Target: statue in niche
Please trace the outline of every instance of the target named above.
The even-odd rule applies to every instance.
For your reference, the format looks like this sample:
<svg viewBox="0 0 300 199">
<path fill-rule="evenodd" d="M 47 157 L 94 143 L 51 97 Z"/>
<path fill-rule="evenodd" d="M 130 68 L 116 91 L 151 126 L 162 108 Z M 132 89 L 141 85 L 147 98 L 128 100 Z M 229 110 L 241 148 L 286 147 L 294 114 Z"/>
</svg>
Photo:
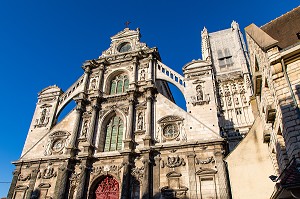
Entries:
<svg viewBox="0 0 300 199">
<path fill-rule="evenodd" d="M 96 89 L 96 79 L 93 79 L 91 82 L 91 89 Z"/>
<path fill-rule="evenodd" d="M 137 128 L 139 130 L 143 130 L 143 117 L 142 113 L 143 112 L 139 113 L 138 117 Z"/>
<path fill-rule="evenodd" d="M 237 96 L 234 97 L 235 105 L 239 105 L 239 100 Z"/>
<path fill-rule="evenodd" d="M 86 137 L 88 129 L 88 120 L 86 120 L 83 125 L 83 127 L 80 137 Z"/>
<path fill-rule="evenodd" d="M 228 96 L 227 100 L 228 106 L 232 106 L 231 96 Z"/>
<path fill-rule="evenodd" d="M 45 107 L 42 111 L 40 119 L 40 124 L 43 124 L 44 123 L 47 111 L 47 110 Z"/>
<path fill-rule="evenodd" d="M 220 103 L 221 107 L 224 107 L 224 102 L 222 96 L 220 99 Z"/>
<path fill-rule="evenodd" d="M 198 85 L 196 88 L 196 97 L 197 101 L 203 101 L 203 89 L 201 85 Z"/>
<path fill-rule="evenodd" d="M 242 95 L 242 100 L 245 105 L 247 103 L 247 99 L 246 99 L 245 95 Z"/>
<path fill-rule="evenodd" d="M 140 73 L 140 78 L 141 82 L 143 80 L 145 80 L 145 70 L 143 68 Z"/>
<path fill-rule="evenodd" d="M 43 108 L 41 112 L 40 118 L 38 119 L 36 119 L 35 129 L 37 127 L 43 127 L 47 125 L 49 121 L 49 117 L 47 117 L 48 110 L 47 108 Z"/>
</svg>

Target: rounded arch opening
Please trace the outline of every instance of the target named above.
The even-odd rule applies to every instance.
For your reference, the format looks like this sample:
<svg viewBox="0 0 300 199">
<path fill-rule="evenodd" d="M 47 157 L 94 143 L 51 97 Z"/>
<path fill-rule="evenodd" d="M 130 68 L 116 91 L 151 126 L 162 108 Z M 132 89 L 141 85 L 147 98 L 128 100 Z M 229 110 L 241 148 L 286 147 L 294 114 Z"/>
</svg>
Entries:
<svg viewBox="0 0 300 199">
<path fill-rule="evenodd" d="M 173 96 L 174 100 L 176 104 L 177 105 L 184 110 L 187 111 L 186 102 L 186 100 L 181 90 L 176 86 L 172 83 L 171 82 L 167 82 L 168 85 L 170 89 Z"/>
<path fill-rule="evenodd" d="M 116 110 L 112 110 L 108 112 L 99 120 L 98 131 L 96 139 L 96 145 L 98 149 L 97 151 L 100 152 L 104 152 L 117 151 L 122 150 L 123 146 L 123 142 L 126 130 L 126 118 L 124 114 L 120 111 L 117 108 Z"/>
<path fill-rule="evenodd" d="M 71 113 L 74 108 L 75 110 L 76 104 L 76 102 L 72 99 L 63 106 L 65 107 L 62 107 L 56 115 L 55 125 L 56 124 L 57 124 L 63 120 L 67 115 Z"/>
<path fill-rule="evenodd" d="M 110 175 L 103 175 L 95 179 L 90 188 L 89 197 L 91 199 L 108 199 L 106 198 L 115 199 L 119 199 L 120 191 L 120 184 L 116 178 L 114 176 Z"/>
<path fill-rule="evenodd" d="M 115 71 L 110 74 L 105 81 L 104 91 L 105 93 L 110 95 L 123 93 L 127 91 L 129 87 L 130 78 L 128 74 L 129 74 L 128 71 L 124 70 L 125 69 L 122 69 Z"/>
</svg>

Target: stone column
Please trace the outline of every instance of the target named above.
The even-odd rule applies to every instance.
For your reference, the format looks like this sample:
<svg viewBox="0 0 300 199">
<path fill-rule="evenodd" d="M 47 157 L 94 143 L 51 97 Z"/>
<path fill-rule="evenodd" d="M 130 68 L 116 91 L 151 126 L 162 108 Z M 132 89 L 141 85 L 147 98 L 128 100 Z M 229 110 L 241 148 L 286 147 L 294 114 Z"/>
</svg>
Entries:
<svg viewBox="0 0 300 199">
<path fill-rule="evenodd" d="M 83 98 L 79 98 L 75 99 L 77 104 L 76 109 L 76 116 L 75 116 L 73 128 L 72 133 L 70 137 L 70 140 L 67 149 L 67 153 L 71 155 L 72 156 L 74 156 L 74 151 L 76 148 L 76 143 L 79 127 L 82 114 L 83 110 Z"/>
<path fill-rule="evenodd" d="M 103 81 L 103 72 L 105 67 L 103 63 L 101 63 L 99 67 L 99 77 L 98 81 L 99 79 L 98 84 L 98 89 L 102 92 L 103 92 L 102 88 L 103 84 L 102 85 Z"/>
<path fill-rule="evenodd" d="M 130 199 L 130 179 L 131 169 L 131 165 L 129 161 L 129 155 L 127 155 L 123 157 L 123 174 L 121 190 L 121 199 Z"/>
<path fill-rule="evenodd" d="M 149 56 L 149 61 L 148 70 L 149 68 L 148 73 L 148 77 L 147 82 L 152 83 L 153 77 L 152 79 L 153 75 L 153 56 L 151 53 Z"/>
<path fill-rule="evenodd" d="M 124 149 L 127 150 L 132 149 L 132 137 L 134 126 L 134 106 L 135 102 L 133 98 L 133 96 L 130 100 L 129 98 L 129 109 L 128 113 L 127 128 L 128 126 L 125 136 L 124 145 Z"/>
<path fill-rule="evenodd" d="M 133 62 L 133 79 L 132 84 L 133 82 L 135 88 L 136 84 L 138 74 L 137 73 L 138 61 L 137 57 L 134 57 Z"/>
<path fill-rule="evenodd" d="M 18 177 L 21 171 L 21 167 L 22 167 L 21 165 L 17 165 L 13 173 L 13 176 L 11 184 L 9 190 L 7 197 L 7 199 L 12 199 L 14 192 L 14 190 L 16 186 L 18 179 Z"/>
<path fill-rule="evenodd" d="M 146 119 L 145 117 L 146 121 L 146 131 L 145 135 L 144 142 L 145 147 L 152 145 L 151 144 L 152 135 L 151 137 L 152 125 L 152 103 L 153 99 L 151 94 L 150 93 L 147 97 L 147 102 Z"/>
<path fill-rule="evenodd" d="M 84 74 L 83 85 L 84 83 L 84 92 L 86 92 L 88 88 L 90 71 L 90 65 L 89 65 L 85 67 L 84 70 L 85 71 Z"/>
<path fill-rule="evenodd" d="M 67 192 L 66 187 L 67 189 L 67 184 L 69 176 L 69 173 L 68 162 L 64 162 L 58 169 L 58 173 L 56 183 L 55 185 L 54 196 L 53 198 L 58 199 L 65 199 L 66 194 Z"/>
<path fill-rule="evenodd" d="M 35 182 L 36 182 L 37 175 L 39 171 L 38 169 L 33 169 L 35 170 L 32 170 L 31 176 L 27 192 L 26 193 L 25 199 L 30 199 L 33 191 L 34 191 Z"/>
<path fill-rule="evenodd" d="M 142 182 L 142 188 L 141 195 L 142 199 L 150 199 L 152 196 L 151 192 L 150 194 L 151 186 L 150 188 L 151 184 L 150 182 L 152 182 L 151 177 L 152 177 L 151 174 L 150 169 L 151 171 L 150 155 L 151 154 L 148 153 L 144 154 L 143 158 L 144 170 L 144 174 Z"/>
<path fill-rule="evenodd" d="M 216 153 L 215 151 L 215 158 L 217 169 L 218 170 L 217 174 L 219 185 L 219 190 L 220 198 L 225 199 L 230 199 L 230 190 L 228 180 L 228 176 L 226 167 L 225 163 L 223 159 L 224 157 L 222 152 L 221 151 L 217 151 Z"/>
<path fill-rule="evenodd" d="M 189 183 L 189 187 L 190 197 L 188 198 L 197 198 L 197 191 L 196 182 L 195 165 L 195 155 L 196 157 L 195 153 L 189 153 L 188 155 L 187 153 L 188 167 Z"/>
<path fill-rule="evenodd" d="M 94 99 L 93 97 L 92 106 L 92 112 L 90 124 L 89 130 L 87 136 L 87 141 L 91 147 L 93 144 L 93 140 L 95 129 L 96 121 L 97 117 L 97 113 L 99 109 L 98 100 L 98 99 L 96 96 Z"/>
<path fill-rule="evenodd" d="M 153 166 L 153 176 L 156 176 L 153 179 L 153 191 L 154 199 L 160 199 L 161 196 L 160 191 L 160 162 L 161 158 L 160 156 L 156 156 L 155 158 L 154 156 L 154 160 L 155 162 Z"/>
<path fill-rule="evenodd" d="M 87 169 L 87 160 L 82 160 L 82 162 L 80 166 L 81 171 L 79 179 L 79 182 L 77 187 L 77 191 L 75 199 L 81 199 L 86 197 L 86 179 L 88 170 Z"/>
</svg>

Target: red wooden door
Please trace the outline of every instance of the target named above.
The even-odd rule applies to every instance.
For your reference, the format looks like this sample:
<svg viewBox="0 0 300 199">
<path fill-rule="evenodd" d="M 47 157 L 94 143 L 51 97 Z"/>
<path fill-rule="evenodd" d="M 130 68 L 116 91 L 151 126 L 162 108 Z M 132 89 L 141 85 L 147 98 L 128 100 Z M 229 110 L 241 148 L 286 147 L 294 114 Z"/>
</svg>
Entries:
<svg viewBox="0 0 300 199">
<path fill-rule="evenodd" d="M 100 182 L 95 192 L 96 198 L 97 199 L 119 199 L 119 184 L 113 177 L 109 176 L 107 176 Z"/>
</svg>

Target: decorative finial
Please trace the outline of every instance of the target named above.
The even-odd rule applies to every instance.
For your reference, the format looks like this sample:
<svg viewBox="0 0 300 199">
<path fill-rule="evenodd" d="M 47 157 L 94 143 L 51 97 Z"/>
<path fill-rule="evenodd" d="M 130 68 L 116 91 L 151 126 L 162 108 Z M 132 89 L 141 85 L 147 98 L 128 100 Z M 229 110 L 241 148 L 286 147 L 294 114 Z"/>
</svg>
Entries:
<svg viewBox="0 0 300 199">
<path fill-rule="evenodd" d="M 129 28 L 128 27 L 131 22 L 130 21 L 126 21 L 125 24 L 125 28 Z"/>
</svg>

